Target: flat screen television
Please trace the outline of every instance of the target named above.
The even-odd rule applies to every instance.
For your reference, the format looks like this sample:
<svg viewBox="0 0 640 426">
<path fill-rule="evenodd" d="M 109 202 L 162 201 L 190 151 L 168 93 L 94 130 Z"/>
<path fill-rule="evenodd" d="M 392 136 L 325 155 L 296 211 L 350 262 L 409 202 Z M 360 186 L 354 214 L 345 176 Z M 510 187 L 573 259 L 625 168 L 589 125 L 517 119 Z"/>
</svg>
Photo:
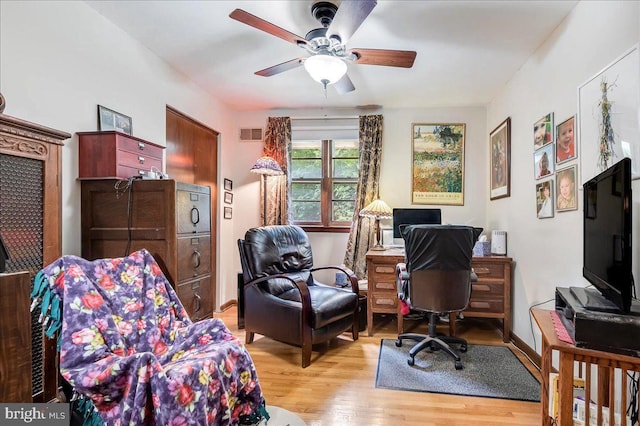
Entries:
<svg viewBox="0 0 640 426">
<path fill-rule="evenodd" d="M 423 208 L 424 209 L 416 208 L 393 208 L 393 239 L 403 239 L 400 230 L 400 225 L 438 224 L 441 224 L 441 209 Z"/>
<path fill-rule="evenodd" d="M 632 208 L 631 163 L 630 158 L 625 158 L 583 184 L 584 205 L 583 216 L 583 276 L 598 290 L 599 294 L 592 289 L 579 289 L 572 286 L 571 290 L 585 308 L 599 311 L 629 313 L 631 308 L 634 286 L 632 272 Z"/>
</svg>

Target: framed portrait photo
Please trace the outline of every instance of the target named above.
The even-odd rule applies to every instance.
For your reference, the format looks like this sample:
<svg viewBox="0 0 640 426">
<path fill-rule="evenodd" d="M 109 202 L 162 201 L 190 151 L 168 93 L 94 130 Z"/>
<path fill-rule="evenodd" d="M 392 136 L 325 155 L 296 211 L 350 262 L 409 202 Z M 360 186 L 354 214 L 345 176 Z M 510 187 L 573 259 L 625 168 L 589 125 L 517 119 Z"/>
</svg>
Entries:
<svg viewBox="0 0 640 426">
<path fill-rule="evenodd" d="M 534 149 L 538 149 L 544 146 L 553 142 L 553 134 L 554 130 L 553 121 L 553 112 L 551 112 L 542 117 L 535 122 L 533 126 L 534 142 Z"/>
<path fill-rule="evenodd" d="M 132 136 L 132 118 L 100 105 L 98 105 L 98 130 L 101 131 L 115 130 Z"/>
<path fill-rule="evenodd" d="M 556 148 L 556 163 L 558 164 L 573 160 L 577 157 L 575 139 L 575 116 L 573 116 L 556 126 L 556 140 L 555 144 Z"/>
<path fill-rule="evenodd" d="M 450 123 L 436 124 L 419 124 L 412 124 L 412 183 L 411 204 L 464 205 L 464 162 L 465 124 L 454 124 Z"/>
<path fill-rule="evenodd" d="M 490 134 L 490 199 L 493 200 L 510 196 L 510 149 L 511 145 L 510 136 L 510 117 L 507 117 L 504 121 L 497 126 Z"/>
<path fill-rule="evenodd" d="M 555 168 L 554 165 L 554 144 L 548 144 L 534 152 L 534 175 L 535 179 L 543 179 L 549 177 L 553 174 Z"/>
<path fill-rule="evenodd" d="M 233 187 L 233 183 L 232 180 L 225 178 L 224 179 L 224 190 L 227 191 L 232 191 Z"/>
<path fill-rule="evenodd" d="M 578 210 L 577 189 L 576 181 L 577 175 L 577 166 L 574 165 L 557 171 L 555 184 L 556 188 L 556 211 L 560 212 L 567 211 Z"/>
<path fill-rule="evenodd" d="M 553 187 L 554 181 L 550 179 L 543 182 L 536 184 L 536 214 L 539 219 L 550 218 L 554 217 L 554 194 Z"/>
<path fill-rule="evenodd" d="M 230 192 L 226 192 L 225 190 L 224 197 L 224 203 L 228 204 L 232 204 L 233 202 L 233 194 Z"/>
<path fill-rule="evenodd" d="M 232 219 L 232 208 L 230 207 L 224 207 L 224 219 Z"/>
</svg>

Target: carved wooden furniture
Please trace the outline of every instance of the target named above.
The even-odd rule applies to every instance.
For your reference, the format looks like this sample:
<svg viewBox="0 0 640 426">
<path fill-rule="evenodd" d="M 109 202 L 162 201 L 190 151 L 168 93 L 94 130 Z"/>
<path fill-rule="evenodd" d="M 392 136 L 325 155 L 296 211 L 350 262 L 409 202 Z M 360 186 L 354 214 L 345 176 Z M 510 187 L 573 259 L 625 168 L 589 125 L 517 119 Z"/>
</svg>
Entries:
<svg viewBox="0 0 640 426">
<path fill-rule="evenodd" d="M 616 414 L 624 418 L 628 401 L 627 396 L 629 380 L 626 373 L 640 372 L 640 358 L 579 347 L 559 340 L 551 316 L 551 311 L 535 308 L 530 311 L 542 333 L 541 366 L 541 376 L 542 380 L 541 393 L 541 417 L 543 425 L 573 425 L 573 376 L 583 377 L 585 381 L 585 401 L 594 401 L 598 418 L 602 421 L 596 424 L 604 424 L 602 411 L 602 407 L 610 407 L 607 424 L 614 425 L 614 419 Z M 558 418 L 554 420 L 549 415 L 549 408 L 550 376 L 553 350 L 559 353 L 558 406 Z M 614 370 L 620 370 L 620 380 L 615 380 Z M 586 425 L 597 423 L 586 421 Z M 590 417 L 587 411 L 586 420 Z M 597 390 L 592 389 L 594 383 Z M 577 361 L 577 369 L 574 370 Z M 592 374 L 594 369 L 596 374 Z"/>
<path fill-rule="evenodd" d="M 473 257 L 472 264 L 474 271 L 478 277 L 478 281 L 472 284 L 471 298 L 467 309 L 463 311 L 464 317 L 493 318 L 502 320 L 503 330 L 503 342 L 509 342 L 511 325 L 511 273 L 512 259 L 504 256 L 488 256 L 484 257 Z M 369 336 L 373 335 L 373 313 L 379 313 L 398 314 L 398 334 L 404 333 L 403 319 L 399 312 L 395 269 L 397 264 L 405 261 L 404 249 L 389 249 L 384 251 L 371 250 L 367 252 L 368 290 L 367 328 Z M 455 314 L 451 314 L 452 321 L 448 322 L 450 335 L 455 335 Z"/>
<path fill-rule="evenodd" d="M 29 271 L 31 278 L 38 271 L 61 256 L 62 223 L 61 214 L 61 158 L 63 141 L 71 137 L 69 133 L 57 130 L 6 115 L 0 113 L 0 206 L 0 231 L 11 257 L 6 264 L 7 272 Z M 31 381 L 33 402 L 45 402 L 55 399 L 57 384 L 55 341 L 44 338 L 37 315 L 32 315 L 30 325 L 16 320 L 9 323 L 11 327 L 32 328 L 31 350 L 32 366 L 30 374 L 16 371 L 11 374 L 19 374 L 22 381 Z M 5 358 L 5 354 L 1 354 L 0 358 Z"/>
<path fill-rule="evenodd" d="M 209 187 L 159 179 L 141 180 L 104 180 L 82 180 L 82 257 L 90 260 L 109 257 L 122 257 L 142 248 L 147 249 L 162 266 L 192 320 L 196 321 L 212 317 L 214 297 L 211 273 L 211 222 L 210 205 L 211 191 Z"/>
<path fill-rule="evenodd" d="M 136 137 L 115 131 L 102 131 L 100 132 L 78 132 L 79 164 L 79 178 L 83 179 L 90 178 L 113 178 L 124 179 L 135 176 L 146 176 L 150 171 L 163 172 L 163 147 Z"/>
</svg>

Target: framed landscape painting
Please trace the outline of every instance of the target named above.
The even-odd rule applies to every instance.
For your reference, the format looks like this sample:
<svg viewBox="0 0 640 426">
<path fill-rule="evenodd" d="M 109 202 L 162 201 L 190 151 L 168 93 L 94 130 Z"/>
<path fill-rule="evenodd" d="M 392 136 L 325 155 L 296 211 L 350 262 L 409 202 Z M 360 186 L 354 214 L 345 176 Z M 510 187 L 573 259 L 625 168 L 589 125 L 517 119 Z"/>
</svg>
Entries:
<svg viewBox="0 0 640 426">
<path fill-rule="evenodd" d="M 490 150 L 491 154 L 490 175 L 490 199 L 493 200 L 510 196 L 510 148 L 511 144 L 510 137 L 510 117 L 508 117 L 490 133 Z"/>
<path fill-rule="evenodd" d="M 460 205 L 464 205 L 464 160 L 465 124 L 454 123 L 432 124 L 421 124 L 412 124 L 412 204 Z"/>
</svg>

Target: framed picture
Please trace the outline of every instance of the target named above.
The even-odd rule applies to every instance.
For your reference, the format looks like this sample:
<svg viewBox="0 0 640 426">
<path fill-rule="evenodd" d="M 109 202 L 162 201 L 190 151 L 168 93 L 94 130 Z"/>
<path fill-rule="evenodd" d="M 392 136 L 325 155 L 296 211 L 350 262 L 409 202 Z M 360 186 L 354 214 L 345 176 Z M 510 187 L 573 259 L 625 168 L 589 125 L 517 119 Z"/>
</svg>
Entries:
<svg viewBox="0 0 640 426">
<path fill-rule="evenodd" d="M 100 105 L 98 105 L 98 129 L 101 131 L 113 130 L 132 135 L 132 118 Z"/>
<path fill-rule="evenodd" d="M 232 219 L 232 208 L 230 207 L 224 207 L 224 219 Z"/>
<path fill-rule="evenodd" d="M 541 118 L 535 122 L 533 127 L 534 137 L 534 149 L 539 149 L 545 145 L 553 142 L 553 133 L 554 129 L 553 124 L 553 113 L 549 113 Z"/>
<path fill-rule="evenodd" d="M 232 180 L 224 178 L 224 190 L 227 191 L 232 191 L 233 187 L 233 183 Z"/>
<path fill-rule="evenodd" d="M 232 204 L 233 202 L 233 194 L 230 192 L 226 192 L 225 190 L 224 197 L 224 203 L 228 204 Z"/>
<path fill-rule="evenodd" d="M 558 164 L 575 159 L 577 157 L 575 139 L 575 116 L 573 116 L 556 126 L 556 140 L 555 144 L 556 148 L 556 164 Z"/>
<path fill-rule="evenodd" d="M 490 150 L 491 154 L 490 169 L 490 199 L 493 200 L 510 196 L 510 149 L 511 145 L 510 136 L 510 117 L 508 117 L 493 130 L 490 134 Z"/>
<path fill-rule="evenodd" d="M 535 179 L 542 179 L 550 176 L 554 171 L 554 144 L 548 144 L 534 152 L 534 173 Z"/>
<path fill-rule="evenodd" d="M 560 212 L 565 211 L 578 210 L 576 178 L 577 174 L 577 166 L 574 165 L 557 171 L 556 176 L 556 211 Z"/>
<path fill-rule="evenodd" d="M 536 184 L 536 214 L 539 219 L 547 218 L 551 218 L 554 216 L 553 199 L 553 181 L 554 180 L 550 179 L 543 182 Z"/>
<path fill-rule="evenodd" d="M 464 158 L 465 124 L 447 124 L 412 124 L 412 195 L 411 200 L 412 204 L 464 205 Z"/>
</svg>

